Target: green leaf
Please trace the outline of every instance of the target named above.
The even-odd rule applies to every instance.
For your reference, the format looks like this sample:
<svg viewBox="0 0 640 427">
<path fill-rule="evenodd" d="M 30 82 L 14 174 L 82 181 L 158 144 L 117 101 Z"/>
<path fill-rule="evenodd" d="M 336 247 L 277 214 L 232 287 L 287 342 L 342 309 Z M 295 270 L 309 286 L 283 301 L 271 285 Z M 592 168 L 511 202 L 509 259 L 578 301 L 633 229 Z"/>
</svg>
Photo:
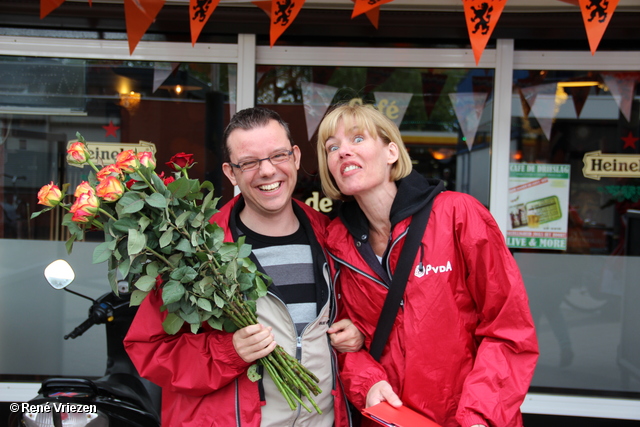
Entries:
<svg viewBox="0 0 640 427">
<path fill-rule="evenodd" d="M 198 307 L 208 312 L 209 312 L 212 310 L 212 306 L 210 301 L 208 299 L 202 298 L 198 298 L 197 303 Z"/>
<path fill-rule="evenodd" d="M 183 283 L 188 283 L 193 281 L 197 276 L 196 270 L 189 266 L 183 266 L 173 271 L 170 275 L 171 279 L 179 281 Z"/>
<path fill-rule="evenodd" d="M 207 322 L 213 329 L 222 331 L 223 329 L 223 324 L 221 320 L 217 318 L 213 317 L 207 320 Z"/>
<path fill-rule="evenodd" d="M 145 248 L 146 242 L 146 236 L 142 233 L 135 229 L 129 229 L 128 235 L 127 250 L 129 255 L 135 255 L 141 252 Z"/>
<path fill-rule="evenodd" d="M 190 328 L 190 329 L 193 334 L 197 334 L 197 333 L 200 328 L 200 322 L 196 322 L 198 323 L 191 323 Z"/>
<path fill-rule="evenodd" d="M 191 214 L 191 212 L 189 211 L 185 211 L 178 216 L 175 222 L 176 226 L 178 227 L 182 227 Z"/>
<path fill-rule="evenodd" d="M 145 270 L 146 274 L 153 277 L 157 277 L 160 268 L 160 264 L 156 261 L 152 261 L 152 262 L 146 264 L 145 266 Z"/>
<path fill-rule="evenodd" d="M 144 232 L 145 230 L 151 222 L 151 221 L 148 217 L 144 216 L 142 216 L 139 220 L 138 227 L 141 232 Z"/>
<path fill-rule="evenodd" d="M 184 238 L 180 240 L 180 241 L 175 247 L 175 249 L 189 254 L 194 252 L 194 249 L 192 245 L 188 239 Z"/>
<path fill-rule="evenodd" d="M 126 192 L 123 196 L 118 202 L 117 205 L 122 207 L 122 212 L 126 214 L 134 213 L 140 211 L 144 206 L 144 201 L 138 193 L 132 192 Z"/>
<path fill-rule="evenodd" d="M 225 274 L 226 277 L 234 281 L 237 276 L 238 266 L 237 262 L 234 258 L 233 260 L 229 261 Z"/>
<path fill-rule="evenodd" d="M 94 249 L 93 254 L 92 263 L 96 264 L 101 263 L 108 260 L 112 256 L 113 250 L 113 246 L 112 242 L 102 242 Z"/>
<path fill-rule="evenodd" d="M 197 311 L 193 311 L 189 313 L 186 313 L 182 310 L 178 312 L 180 317 L 190 324 L 195 324 L 199 325 L 200 321 L 200 317 Z"/>
<path fill-rule="evenodd" d="M 201 212 L 204 212 L 208 207 L 208 205 L 211 201 L 214 195 L 213 191 L 210 191 L 205 197 L 203 200 L 201 208 Z M 202 185 L 200 188 L 202 189 Z"/>
<path fill-rule="evenodd" d="M 50 211 L 53 208 L 51 207 L 46 207 L 48 208 L 44 208 L 43 210 L 32 213 L 30 219 L 33 219 L 46 212 Z"/>
<path fill-rule="evenodd" d="M 222 262 L 227 262 L 233 259 L 237 256 L 238 252 L 238 249 L 235 243 L 225 243 L 218 251 L 219 254 Z"/>
<path fill-rule="evenodd" d="M 224 307 L 225 303 L 225 302 L 221 297 L 216 294 L 213 295 L 214 299 L 214 303 L 215 303 L 217 307 L 221 308 Z"/>
<path fill-rule="evenodd" d="M 145 299 L 149 292 L 145 292 L 137 289 L 132 292 L 130 299 L 130 306 L 139 306 L 143 301 Z"/>
<path fill-rule="evenodd" d="M 167 229 L 162 235 L 159 240 L 159 245 L 161 248 L 165 247 L 171 243 L 172 242 L 173 234 L 173 229 Z"/>
<path fill-rule="evenodd" d="M 247 373 L 247 377 L 248 377 L 250 381 L 255 382 L 261 379 L 262 375 L 259 373 L 257 364 L 253 364 L 248 368 Z"/>
<path fill-rule="evenodd" d="M 209 181 L 204 181 L 199 185 L 200 190 L 207 190 L 213 194 L 214 188 L 213 184 Z"/>
<path fill-rule="evenodd" d="M 134 284 L 139 290 L 147 292 L 151 290 L 155 286 L 156 280 L 155 276 L 146 275 L 142 275 Z"/>
<path fill-rule="evenodd" d="M 167 202 L 164 196 L 159 193 L 154 193 L 147 197 L 146 199 L 146 203 L 153 207 L 163 209 L 167 208 L 168 206 Z"/>
<path fill-rule="evenodd" d="M 232 333 L 239 329 L 238 326 L 235 325 L 232 320 L 226 318 L 224 319 L 223 320 L 223 329 L 227 332 Z"/>
<path fill-rule="evenodd" d="M 169 313 L 165 319 L 162 324 L 164 330 L 167 334 L 174 335 L 181 329 L 184 323 L 184 320 L 174 313 Z"/>
<path fill-rule="evenodd" d="M 242 244 L 240 248 L 238 254 L 238 258 L 245 258 L 250 256 L 252 250 L 252 246 L 248 244 Z"/>
<path fill-rule="evenodd" d="M 118 264 L 118 270 L 120 273 L 122 277 L 126 277 L 129 273 L 130 272 L 131 264 L 132 263 L 130 258 L 125 258 L 119 263 Z"/>
<path fill-rule="evenodd" d="M 197 228 L 199 228 L 202 224 L 204 220 L 204 214 L 200 212 L 195 217 L 191 222 L 192 227 Z"/>
<path fill-rule="evenodd" d="M 72 252 L 73 244 L 76 239 L 76 236 L 72 234 L 66 242 L 65 245 L 67 252 L 70 255 Z"/>
<path fill-rule="evenodd" d="M 174 253 L 176 254 L 172 254 L 168 259 L 169 263 L 173 266 L 178 266 L 181 259 L 183 258 L 184 254 L 182 253 Z"/>
<path fill-rule="evenodd" d="M 138 227 L 138 223 L 134 219 L 129 217 L 124 217 L 126 218 L 121 218 L 116 221 L 112 223 L 112 227 L 117 230 L 126 233 L 129 229 Z"/>
<path fill-rule="evenodd" d="M 170 183 L 167 187 L 173 196 L 175 198 L 179 199 L 185 197 L 191 190 L 191 184 L 188 179 L 184 177 L 180 177 L 180 178 Z"/>
<path fill-rule="evenodd" d="M 151 173 L 151 182 L 153 186 L 158 192 L 163 193 L 166 188 L 162 180 L 157 174 L 153 173 L 152 175 Z"/>
<path fill-rule="evenodd" d="M 162 298 L 165 305 L 168 304 L 179 301 L 184 295 L 186 291 L 183 285 L 179 282 L 174 280 L 170 280 L 164 285 L 162 294 Z"/>
<path fill-rule="evenodd" d="M 117 268 L 113 268 L 109 270 L 107 275 L 108 281 L 112 290 L 116 295 L 118 294 L 117 275 Z"/>
<path fill-rule="evenodd" d="M 259 276 L 255 278 L 256 285 L 256 289 L 258 293 L 259 296 L 261 297 L 267 294 L 267 286 L 263 280 Z"/>
<path fill-rule="evenodd" d="M 212 249 L 217 252 L 223 244 L 224 240 L 224 230 L 216 224 L 215 225 L 216 227 L 213 233 L 213 239 L 214 245 Z"/>
</svg>

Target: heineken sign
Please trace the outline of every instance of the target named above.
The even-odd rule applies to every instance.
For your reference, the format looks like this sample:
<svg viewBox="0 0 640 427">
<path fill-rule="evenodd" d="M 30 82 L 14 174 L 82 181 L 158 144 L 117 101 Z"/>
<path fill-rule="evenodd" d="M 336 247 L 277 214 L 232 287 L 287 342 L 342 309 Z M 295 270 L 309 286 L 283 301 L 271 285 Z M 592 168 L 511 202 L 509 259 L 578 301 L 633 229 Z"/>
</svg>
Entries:
<svg viewBox="0 0 640 427">
<path fill-rule="evenodd" d="M 99 142 L 91 142 L 87 141 L 86 143 L 89 151 L 91 154 L 91 160 L 95 163 L 101 165 L 107 165 L 115 163 L 116 156 L 121 152 L 127 150 L 133 150 L 137 152 L 149 151 L 155 154 L 156 152 L 156 146 L 152 142 L 140 141 L 137 143 L 121 143 Z M 68 142 L 67 149 L 72 144 L 78 141 L 77 139 Z M 72 165 L 75 166 L 82 167 L 85 165 Z"/>
<path fill-rule="evenodd" d="M 640 178 L 640 154 L 604 154 L 600 151 L 593 151 L 585 154 L 583 158 L 584 167 L 583 168 L 583 175 L 587 178 L 598 180 L 611 177 L 616 178 Z"/>
</svg>

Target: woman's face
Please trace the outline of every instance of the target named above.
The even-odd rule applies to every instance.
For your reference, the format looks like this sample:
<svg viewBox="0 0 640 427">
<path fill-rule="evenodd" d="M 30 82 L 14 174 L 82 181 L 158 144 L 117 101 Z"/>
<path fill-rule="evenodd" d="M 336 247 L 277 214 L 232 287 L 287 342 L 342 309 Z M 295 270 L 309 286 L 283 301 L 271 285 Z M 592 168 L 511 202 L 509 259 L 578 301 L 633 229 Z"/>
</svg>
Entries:
<svg viewBox="0 0 640 427">
<path fill-rule="evenodd" d="M 341 192 L 348 196 L 362 196 L 382 189 L 389 184 L 394 185 L 390 180 L 391 167 L 398 160 L 398 147 L 394 142 L 384 143 L 380 137 L 373 138 L 367 130 L 354 127 L 345 130 L 344 121 L 340 120 L 338 124 L 335 134 L 328 138 L 325 144 L 328 168 Z"/>
</svg>

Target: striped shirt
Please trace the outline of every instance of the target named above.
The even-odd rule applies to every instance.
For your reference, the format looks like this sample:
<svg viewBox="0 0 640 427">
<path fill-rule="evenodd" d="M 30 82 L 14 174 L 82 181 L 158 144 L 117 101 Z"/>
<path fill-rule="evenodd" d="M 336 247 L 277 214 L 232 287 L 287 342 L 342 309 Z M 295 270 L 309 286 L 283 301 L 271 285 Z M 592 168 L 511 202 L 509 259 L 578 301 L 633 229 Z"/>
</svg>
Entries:
<svg viewBox="0 0 640 427">
<path fill-rule="evenodd" d="M 246 235 L 245 243 L 250 244 L 255 256 L 267 275 L 273 280 L 273 286 L 277 286 L 277 294 L 285 303 L 295 325 L 299 337 L 306 325 L 317 317 L 317 297 L 314 279 L 314 270 L 312 254 L 307 235 L 301 227 L 292 235 L 274 237 L 258 234 L 249 229 L 243 224 L 238 215 L 237 224 L 239 235 Z"/>
</svg>

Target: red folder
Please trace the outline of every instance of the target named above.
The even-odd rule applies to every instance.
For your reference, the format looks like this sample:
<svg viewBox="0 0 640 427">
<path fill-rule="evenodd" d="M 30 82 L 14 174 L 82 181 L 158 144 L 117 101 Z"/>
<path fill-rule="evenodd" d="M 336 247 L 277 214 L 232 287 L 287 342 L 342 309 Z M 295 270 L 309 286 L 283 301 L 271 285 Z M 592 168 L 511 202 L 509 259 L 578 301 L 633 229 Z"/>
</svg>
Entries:
<svg viewBox="0 0 640 427">
<path fill-rule="evenodd" d="M 382 402 L 378 404 L 367 408 L 362 411 L 363 415 L 371 419 L 384 426 L 393 427 L 441 427 L 441 426 L 423 415 L 403 405 L 399 408 L 395 408 L 386 402 Z"/>
</svg>

